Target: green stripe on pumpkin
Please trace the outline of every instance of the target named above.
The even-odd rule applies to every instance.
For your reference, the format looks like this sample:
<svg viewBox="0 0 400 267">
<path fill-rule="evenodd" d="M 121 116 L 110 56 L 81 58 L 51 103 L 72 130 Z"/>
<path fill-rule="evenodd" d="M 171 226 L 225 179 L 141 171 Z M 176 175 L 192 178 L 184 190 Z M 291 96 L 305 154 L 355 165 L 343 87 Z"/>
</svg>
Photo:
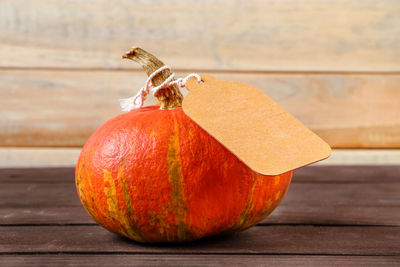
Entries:
<svg viewBox="0 0 400 267">
<path fill-rule="evenodd" d="M 179 133 L 179 129 L 177 121 L 175 116 L 173 112 L 171 112 L 174 122 L 174 127 L 173 131 L 170 136 L 169 140 L 169 144 L 167 157 L 169 178 L 171 185 L 172 189 L 171 198 L 170 209 L 176 213 L 175 217 L 177 225 L 177 234 L 178 240 L 185 240 L 186 236 L 186 232 L 185 228 L 186 226 L 185 221 L 186 209 L 184 193 L 184 185 L 180 155 Z"/>
<path fill-rule="evenodd" d="M 229 231 L 234 231 L 242 228 L 245 225 L 247 218 L 248 220 L 247 215 L 252 208 L 253 200 L 253 195 L 256 185 L 256 179 L 254 175 L 253 173 L 253 181 L 251 189 L 249 195 L 249 199 L 246 206 L 244 210 L 240 216 L 238 221 L 237 222 Z"/>
<path fill-rule="evenodd" d="M 89 214 L 98 224 L 102 225 L 101 222 L 95 212 L 92 208 L 88 203 L 87 198 L 85 192 L 87 192 L 88 190 L 83 186 L 82 181 L 82 173 L 83 165 L 84 164 L 80 163 L 78 169 L 76 180 L 76 182 L 77 190 L 84 207 Z M 87 176 L 89 186 L 89 192 L 91 189 L 90 176 Z M 93 196 L 91 193 L 91 198 L 93 202 Z"/>
<path fill-rule="evenodd" d="M 128 214 L 127 213 L 128 218 L 129 228 L 128 234 L 130 234 L 132 238 L 133 238 L 138 241 L 142 242 L 146 242 L 148 241 L 142 234 L 137 224 L 136 218 L 132 208 L 130 198 L 128 185 L 125 178 L 124 179 L 123 170 L 123 166 L 120 166 L 119 170 L 118 171 L 118 176 L 117 178 L 122 185 L 123 185 L 123 189 L 124 199 L 127 206 Z"/>
<path fill-rule="evenodd" d="M 117 190 L 116 185 L 111 173 L 107 170 L 103 170 L 104 178 L 104 192 L 106 196 L 109 213 L 110 217 L 121 225 L 120 232 L 126 236 L 134 239 L 141 242 L 145 242 L 145 240 L 132 229 L 130 222 L 129 215 L 124 213 L 118 204 L 117 194 Z M 118 172 L 118 178 L 122 177 Z"/>
</svg>

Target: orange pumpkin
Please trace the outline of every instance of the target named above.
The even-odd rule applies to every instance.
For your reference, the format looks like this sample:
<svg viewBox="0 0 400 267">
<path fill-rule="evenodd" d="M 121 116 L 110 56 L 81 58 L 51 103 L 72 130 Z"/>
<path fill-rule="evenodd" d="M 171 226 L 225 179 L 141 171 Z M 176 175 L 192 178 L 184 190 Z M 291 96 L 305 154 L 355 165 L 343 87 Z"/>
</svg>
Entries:
<svg viewBox="0 0 400 267">
<path fill-rule="evenodd" d="M 169 102 L 165 102 L 166 92 L 159 98 L 164 106 L 173 104 L 179 106 L 172 109 L 160 109 L 160 106 L 150 106 L 119 115 L 107 122 L 93 133 L 83 148 L 77 164 L 76 173 L 76 183 L 78 194 L 85 209 L 98 224 L 109 230 L 140 242 L 183 242 L 217 234 L 238 232 L 255 224 L 267 216 L 280 202 L 288 189 L 293 171 L 277 176 L 265 176 L 254 172 L 216 140 L 185 115 L 175 98 Z M 159 64 L 148 69 L 144 62 L 146 72 L 151 73 Z M 168 96 L 174 95 L 169 92 Z"/>
</svg>

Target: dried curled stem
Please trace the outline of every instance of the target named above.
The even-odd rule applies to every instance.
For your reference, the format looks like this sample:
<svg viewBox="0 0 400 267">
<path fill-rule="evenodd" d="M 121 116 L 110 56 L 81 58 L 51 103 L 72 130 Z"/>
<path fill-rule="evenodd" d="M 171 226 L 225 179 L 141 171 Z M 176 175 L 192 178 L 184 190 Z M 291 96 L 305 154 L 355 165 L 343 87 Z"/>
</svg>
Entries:
<svg viewBox="0 0 400 267">
<path fill-rule="evenodd" d="M 164 63 L 153 55 L 142 49 L 137 47 L 133 47 L 121 57 L 130 59 L 140 64 L 145 71 L 148 76 L 161 67 L 165 65 Z M 179 89 L 177 85 L 173 85 L 164 89 L 160 89 L 155 96 L 160 102 L 160 109 L 172 109 L 182 106 L 183 96 Z M 153 78 L 152 82 L 154 86 L 158 86 L 168 78 L 171 74 L 170 70 L 166 69 L 158 74 Z"/>
</svg>

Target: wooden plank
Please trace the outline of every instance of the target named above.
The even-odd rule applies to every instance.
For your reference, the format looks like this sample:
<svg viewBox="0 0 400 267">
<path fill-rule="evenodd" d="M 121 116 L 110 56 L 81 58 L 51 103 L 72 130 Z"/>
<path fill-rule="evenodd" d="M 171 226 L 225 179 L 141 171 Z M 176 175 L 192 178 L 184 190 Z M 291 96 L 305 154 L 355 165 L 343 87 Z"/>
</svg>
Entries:
<svg viewBox="0 0 400 267">
<path fill-rule="evenodd" d="M 56 184 L 65 183 L 69 185 L 74 183 L 75 172 L 75 168 L 68 167 L 70 168 L 14 168 L 0 169 L 0 183 L 10 183 L 17 184 L 15 183 L 28 184 L 36 184 L 45 183 Z"/>
<path fill-rule="evenodd" d="M 25 208 L 22 204 L 18 207 L 0 207 L 0 226 L 9 225 L 7 226 L 18 225 L 88 225 L 92 225 L 96 224 L 85 211 L 83 207 L 79 205 L 79 201 L 77 197 L 73 201 L 74 206 L 70 206 L 66 207 L 63 205 L 48 207 L 50 206 L 34 206 L 26 204 Z"/>
<path fill-rule="evenodd" d="M 382 167 L 369 167 L 365 166 L 349 167 L 318 166 L 302 168 L 295 175 L 288 193 L 278 208 L 260 224 L 302 224 L 325 225 L 393 225 L 400 226 L 400 215 L 398 211 L 400 204 L 400 166 Z M 23 224 L 85 224 L 93 222 L 82 208 L 77 196 L 74 184 L 72 169 L 62 168 L 58 169 L 8 169 L 0 171 L 0 225 Z"/>
<path fill-rule="evenodd" d="M 1 67 L 25 67 L 112 68 L 131 67 L 133 64 L 123 63 L 120 58 L 121 53 L 134 44 L 144 47 L 158 55 L 168 63 L 177 68 L 225 69 L 294 70 L 400 71 L 400 3 L 396 0 L 365 1 L 351 0 L 339 0 L 328 2 L 313 0 L 303 3 L 291 0 L 283 1 L 265 0 L 232 2 L 225 0 L 217 4 L 210 0 L 204 1 L 164 1 L 158 0 L 133 2 L 121 0 L 111 2 L 104 0 L 96 1 L 96 5 L 89 1 L 3 0 L 0 4 L 0 43 Z"/>
<path fill-rule="evenodd" d="M 292 183 L 332 183 L 336 184 L 343 183 L 351 183 L 355 184 L 360 183 L 365 183 L 369 184 L 374 183 L 400 183 L 400 165 L 387 166 L 383 165 L 371 166 L 366 165 L 352 166 L 333 166 L 311 165 L 295 170 Z M 73 166 L 68 168 L 0 168 L 0 184 L 5 183 L 65 183 L 70 184 L 74 182 L 75 171 Z"/>
<path fill-rule="evenodd" d="M 214 237 L 187 244 L 170 246 L 172 245 L 145 246 L 111 233 L 98 226 L 24 226 L 0 227 L 0 253 L 56 253 L 60 252 L 69 253 L 163 253 L 182 254 L 186 253 L 195 254 L 277 254 L 336 255 L 340 254 L 349 255 L 371 255 L 400 256 L 400 227 L 326 227 L 304 226 L 257 226 L 235 235 Z"/>
<path fill-rule="evenodd" d="M 57 183 L 58 184 L 62 183 L 73 184 L 75 175 L 75 168 L 68 167 L 70 168 L 14 168 L 0 169 L 0 184 L 4 183 L 23 184 L 31 183 L 32 184 L 48 183 L 53 184 Z"/>
<path fill-rule="evenodd" d="M 292 183 L 331 183 L 335 184 L 344 183 L 359 184 L 357 183 L 367 184 L 380 183 L 384 184 L 389 183 L 400 183 L 400 165 L 388 166 L 383 165 L 371 166 L 366 165 L 352 166 L 346 166 L 338 165 L 328 166 L 312 165 L 295 170 Z"/>
<path fill-rule="evenodd" d="M 262 225 L 273 225 L 277 224 L 294 225 L 298 224 L 302 225 L 306 224 L 311 225 L 373 225 L 400 226 L 399 201 L 390 197 L 383 197 L 382 195 L 370 194 L 362 194 L 359 198 L 364 197 L 373 199 L 365 204 L 361 203 L 363 199 L 355 199 L 355 205 L 352 201 L 351 195 L 358 187 L 353 185 L 352 190 L 346 190 L 342 192 L 334 186 L 330 185 L 325 185 L 325 190 L 315 194 L 315 190 L 320 190 L 322 186 L 318 187 L 306 186 L 299 184 L 293 184 L 289 192 L 285 198 L 275 211 L 260 223 Z M 38 225 L 43 224 L 47 225 L 58 224 L 95 224 L 93 220 L 87 215 L 80 203 L 74 192 L 64 200 L 56 199 L 49 199 L 55 194 L 48 194 L 51 196 L 40 199 L 35 195 L 32 201 L 22 200 L 17 202 L 16 200 L 5 202 L 7 206 L 0 206 L 0 225 L 19 225 L 34 224 Z M 303 194 L 312 188 L 310 200 Z M 324 197 L 323 193 L 327 194 L 330 193 L 329 197 Z M 400 195 L 400 190 L 397 189 L 397 195 Z M 367 187 L 361 187 L 360 191 Z M 335 197 L 338 192 L 342 193 Z M 347 187 L 343 184 L 342 188 Z M 348 195 L 346 198 L 342 195 Z M 385 201 L 390 203 L 386 205 Z M 334 187 L 332 191 L 329 189 Z M 371 187 L 375 186 L 370 184 Z"/>
<path fill-rule="evenodd" d="M 23 147 L 0 147 L 0 168 L 50 168 L 71 167 L 75 166 L 81 150 L 80 148 L 41 148 L 33 147 L 29 148 Z M 376 170 L 379 172 L 382 165 L 400 165 L 400 149 L 333 149 L 331 156 L 327 159 L 313 164 L 313 166 L 327 166 L 327 165 L 335 167 L 338 165 L 345 166 L 364 166 L 368 165 L 373 166 L 377 166 Z M 386 177 L 379 174 L 380 181 Z M 375 172 L 375 167 L 371 169 Z M 349 178 L 345 177 L 343 178 L 346 180 Z M 362 178 L 365 176 L 357 176 Z M 354 169 L 358 172 L 357 168 Z"/>
<path fill-rule="evenodd" d="M 82 148 L 57 148 L 45 147 L 47 148 L 39 147 L 0 147 L 0 158 L 2 159 L 0 162 L 0 168 L 35 168 L 74 167 L 76 164 Z M 399 164 L 400 162 L 400 148 L 398 154 Z M 395 159 L 393 156 L 393 160 Z"/>
<path fill-rule="evenodd" d="M 66 207 L 77 206 L 79 203 L 74 183 L 72 182 L 67 184 L 65 183 L 25 183 L 21 184 L 3 183 L 0 189 L 1 195 L 0 208 L 7 208 L 11 207 L 15 208 L 28 206 L 35 207 L 59 207 L 61 206 Z"/>
<path fill-rule="evenodd" d="M 299 198 L 304 197 L 304 201 L 309 201 L 313 202 L 319 199 L 324 199 L 331 204 L 335 203 L 335 198 L 340 199 L 341 204 L 344 201 L 355 206 L 372 205 L 370 206 L 400 205 L 400 183 L 374 183 L 373 185 L 366 183 L 328 183 L 293 183 L 291 188 L 288 193 L 288 197 L 292 191 L 296 190 Z M 0 207 L 18 207 L 27 205 L 45 207 L 45 206 L 56 207 L 60 205 L 67 206 L 75 206 L 79 203 L 73 204 L 74 199 L 77 199 L 76 191 L 73 176 L 70 183 L 59 183 L 55 182 L 51 183 L 2 183 L 0 190 Z M 308 192 L 313 195 L 305 197 L 303 192 Z M 382 204 L 377 203 L 379 200 Z"/>
<path fill-rule="evenodd" d="M 378 166 L 381 165 L 400 165 L 400 149 L 333 149 L 331 156 L 327 159 L 314 164 L 315 166 L 319 165 L 346 166 L 353 165 L 351 166 L 362 165 Z"/>
<path fill-rule="evenodd" d="M 313 256 L 295 255 L 297 256 L 286 255 L 184 255 L 117 255 L 79 255 L 8 255 L 0 256 L 0 264 L 10 267 L 19 266 L 41 267 L 46 266 L 94 266 L 98 267 L 107 266 L 137 266 L 266 266 L 303 266 L 307 267 L 320 266 L 332 267 L 335 266 L 378 266 L 397 267 L 400 263 L 400 257 L 396 256 Z"/>
<path fill-rule="evenodd" d="M 135 72 L 43 71 L 2 71 L 0 75 L 0 103 L 2 115 L 0 119 L 0 146 L 82 146 L 93 131 L 107 120 L 121 113 L 117 99 L 133 96 L 143 84 L 145 77 L 143 73 Z M 265 74 L 211 73 L 222 79 L 228 79 L 246 82 L 258 87 L 313 130 L 334 147 L 360 147 L 387 148 L 400 147 L 400 75 L 373 75 Z M 147 104 L 155 103 L 154 99 Z"/>
</svg>

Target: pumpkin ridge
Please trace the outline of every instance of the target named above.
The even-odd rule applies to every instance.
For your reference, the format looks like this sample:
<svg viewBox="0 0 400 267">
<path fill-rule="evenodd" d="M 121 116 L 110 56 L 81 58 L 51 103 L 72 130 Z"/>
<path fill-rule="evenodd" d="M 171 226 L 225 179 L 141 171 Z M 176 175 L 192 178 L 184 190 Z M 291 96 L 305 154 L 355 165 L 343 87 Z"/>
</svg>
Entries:
<svg viewBox="0 0 400 267">
<path fill-rule="evenodd" d="M 105 169 L 103 171 L 104 184 L 104 188 L 103 188 L 105 196 L 106 196 L 106 201 L 108 210 L 108 214 L 112 220 L 123 226 L 123 223 L 120 222 L 120 219 L 118 206 L 116 192 L 116 188 L 114 180 L 110 171 L 109 171 Z M 121 230 L 126 236 L 128 234 L 127 233 L 124 226 Z"/>
<path fill-rule="evenodd" d="M 77 186 L 79 183 L 80 193 L 82 194 L 83 198 L 84 206 L 88 211 L 89 213 L 96 222 L 101 222 L 100 218 L 99 220 L 101 214 L 97 208 L 94 204 L 95 202 L 95 198 L 93 194 L 93 187 L 91 181 L 91 179 L 92 175 L 88 173 L 87 169 L 84 170 L 87 172 L 85 176 L 86 185 L 85 186 L 83 182 L 82 184 L 82 170 L 84 167 L 84 163 L 82 163 L 78 169 L 78 176 L 79 178 L 77 182 Z M 85 192 L 89 192 L 89 200 L 91 200 L 92 205 L 89 204 L 88 199 Z M 87 187 L 89 187 L 89 190 L 87 190 Z M 100 223 L 98 224 L 102 225 L 104 224 Z"/>
<path fill-rule="evenodd" d="M 109 217 L 112 219 L 114 226 L 118 227 L 118 229 L 112 228 L 110 231 L 119 232 L 127 237 L 135 239 L 144 242 L 130 226 L 129 220 L 126 215 L 122 210 L 118 203 L 117 192 L 117 188 L 116 183 L 113 177 L 111 172 L 105 169 L 103 170 L 104 186 L 103 190 L 106 197 L 106 201 L 108 209 Z M 118 174 L 117 181 L 120 177 Z"/>
<path fill-rule="evenodd" d="M 251 206 L 251 212 L 250 216 L 247 217 L 246 220 L 241 227 L 240 230 L 246 229 L 253 225 L 255 223 L 260 221 L 256 219 L 257 213 L 261 211 L 259 209 L 259 205 L 258 200 L 259 202 L 261 198 L 260 193 L 264 191 L 265 192 L 266 187 L 265 189 L 264 179 L 269 179 L 270 177 L 269 176 L 265 176 L 258 173 L 255 173 L 256 180 L 257 188 L 257 195 L 256 199 L 253 199 Z M 271 209 L 270 208 L 272 204 L 271 198 L 268 195 L 267 205 L 263 208 L 267 210 L 267 211 Z M 253 211 L 256 209 L 258 212 Z M 263 214 L 261 217 L 265 217 Z M 257 209 L 255 208 L 258 207 Z"/>
<path fill-rule="evenodd" d="M 251 208 L 253 200 L 253 196 L 256 185 L 256 179 L 253 173 L 252 178 L 253 176 L 253 181 L 251 189 L 249 194 L 249 198 L 248 202 L 245 207 L 238 220 L 235 224 L 228 232 L 230 231 L 234 231 L 241 228 L 245 224 L 247 220 L 246 216 Z"/>
<path fill-rule="evenodd" d="M 173 130 L 170 135 L 167 155 L 168 169 L 169 179 L 172 187 L 170 209 L 175 212 L 175 217 L 177 228 L 177 236 L 178 240 L 185 240 L 186 236 L 186 224 L 185 220 L 186 214 L 186 209 L 184 193 L 184 181 L 182 171 L 182 166 L 180 156 L 179 129 L 176 117 L 173 110 L 171 112 L 173 123 Z"/>
<path fill-rule="evenodd" d="M 144 237 L 139 228 L 136 219 L 135 215 L 133 211 L 129 193 L 129 189 L 125 177 L 124 179 L 123 170 L 123 165 L 121 165 L 118 170 L 118 174 L 117 179 L 122 183 L 124 199 L 127 207 L 127 214 L 128 229 L 132 230 L 127 232 L 136 240 L 142 242 L 148 242 L 148 240 Z"/>
<path fill-rule="evenodd" d="M 94 220 L 98 223 L 102 225 L 101 221 L 97 218 L 97 216 L 91 207 L 89 206 L 86 195 L 85 196 L 85 191 L 83 187 L 81 173 L 83 164 L 80 164 L 77 171 L 76 180 L 76 185 L 78 193 L 78 194 L 85 209 Z"/>
</svg>

